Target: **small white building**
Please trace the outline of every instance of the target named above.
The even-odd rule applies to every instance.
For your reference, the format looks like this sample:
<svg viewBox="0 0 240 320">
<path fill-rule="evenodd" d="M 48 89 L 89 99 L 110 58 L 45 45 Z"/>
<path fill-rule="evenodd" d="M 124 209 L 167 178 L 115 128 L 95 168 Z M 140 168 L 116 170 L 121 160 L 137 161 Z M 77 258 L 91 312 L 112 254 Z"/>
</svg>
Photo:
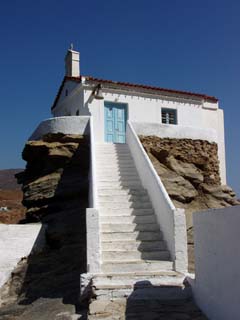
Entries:
<svg viewBox="0 0 240 320">
<path fill-rule="evenodd" d="M 239 219 L 239 208 L 226 208 L 195 215 L 194 222 L 195 236 L 196 280 L 190 279 L 188 272 L 188 253 L 185 210 L 175 206 L 140 141 L 139 135 L 166 138 L 204 140 L 217 143 L 221 183 L 226 184 L 224 125 L 223 110 L 219 109 L 218 98 L 202 94 L 143 85 L 106 80 L 80 75 L 80 53 L 69 48 L 65 60 L 66 72 L 52 107 L 53 118 L 42 121 L 33 133 L 29 140 L 40 140 L 45 133 L 79 134 L 89 136 L 89 150 L 90 156 L 88 185 L 89 189 L 89 199 L 86 211 L 86 247 L 87 269 L 80 276 L 80 296 L 82 300 L 94 296 L 97 307 L 106 305 L 100 300 L 129 299 L 172 299 L 173 301 L 191 298 L 193 294 L 198 304 L 211 319 L 238 319 L 238 300 L 229 300 L 230 309 L 226 309 L 224 303 L 229 297 L 229 292 L 237 293 L 236 271 L 240 269 L 237 264 L 230 270 L 216 273 L 216 267 L 227 261 L 235 260 L 228 255 L 237 250 L 228 251 L 229 245 L 225 245 L 227 239 L 237 243 L 237 234 L 236 223 Z M 220 293 L 220 299 L 211 299 Z M 209 274 L 214 278 L 209 282 Z M 231 285 L 226 289 L 226 283 Z M 225 231 L 227 225 L 229 230 Z"/>
<path fill-rule="evenodd" d="M 223 110 L 219 108 L 218 98 L 202 94 L 162 88 L 144 85 L 120 82 L 109 80 L 98 79 L 91 76 L 83 76 L 80 72 L 80 53 L 69 48 L 65 60 L 66 73 L 51 110 L 54 117 L 71 116 L 93 116 L 95 138 L 97 142 L 107 142 L 124 143 L 126 134 L 126 123 L 129 119 L 133 124 L 134 122 L 137 133 L 155 134 L 157 131 L 159 136 L 165 137 L 201 139 L 218 143 L 218 152 L 220 164 L 220 172 L 222 184 L 226 184 L 225 150 L 224 135 L 224 125 Z"/>
<path fill-rule="evenodd" d="M 144 85 L 104 80 L 80 74 L 80 53 L 69 48 L 65 60 L 66 73 L 52 107 L 53 118 L 42 121 L 29 140 L 37 140 L 47 133 L 83 134 L 90 137 L 89 205 L 86 215 L 88 274 L 81 276 L 83 291 L 96 274 L 106 274 L 113 272 L 145 272 L 146 280 L 150 272 L 170 270 L 180 272 L 187 272 L 187 247 L 186 224 L 184 210 L 175 207 L 153 166 L 138 137 L 139 135 L 181 139 L 204 140 L 217 143 L 221 183 L 226 184 L 224 128 L 223 110 L 219 109 L 218 99 L 207 95 Z"/>
<path fill-rule="evenodd" d="M 205 140 L 217 143 L 220 168 L 221 183 L 226 184 L 224 129 L 223 110 L 219 109 L 218 99 L 208 95 L 94 78 L 80 74 L 80 53 L 69 48 L 65 59 L 66 73 L 52 107 L 53 118 L 42 121 L 29 140 L 37 140 L 47 133 L 81 134 L 89 136 L 90 161 L 89 166 L 89 200 L 86 212 L 87 265 L 86 273 L 80 274 L 81 298 L 95 296 L 96 309 L 102 306 L 105 313 L 107 304 L 96 304 L 101 300 L 128 299 L 173 299 L 186 300 L 192 296 L 192 292 L 186 281 L 190 283 L 197 302 L 212 319 L 238 319 L 237 273 L 239 266 L 230 255 L 238 250 L 228 250 L 232 243 L 237 244 L 239 208 L 226 208 L 216 212 L 195 215 L 195 231 L 196 281 L 186 278 L 188 266 L 186 222 L 184 209 L 176 208 L 141 143 L 139 135 L 165 137 L 180 139 Z M 216 269 L 226 261 L 234 261 L 235 265 L 226 272 L 224 268 Z M 224 303 L 227 299 L 231 309 L 225 308 Z M 230 295 L 237 298 L 229 300 Z"/>
</svg>

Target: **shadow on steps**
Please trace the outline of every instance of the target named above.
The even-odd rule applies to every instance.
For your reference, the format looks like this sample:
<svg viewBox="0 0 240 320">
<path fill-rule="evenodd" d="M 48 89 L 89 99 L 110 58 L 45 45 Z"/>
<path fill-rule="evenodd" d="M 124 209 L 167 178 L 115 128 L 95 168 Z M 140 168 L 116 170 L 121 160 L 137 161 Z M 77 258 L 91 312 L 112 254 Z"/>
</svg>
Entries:
<svg viewBox="0 0 240 320">
<path fill-rule="evenodd" d="M 188 286 L 153 286 L 150 281 L 140 281 L 135 283 L 133 292 L 127 299 L 125 317 L 126 320 L 140 320 L 142 319 L 155 320 L 159 319 L 174 320 L 182 319 L 187 320 L 208 320 L 193 301 L 191 293 L 191 288 Z"/>
</svg>

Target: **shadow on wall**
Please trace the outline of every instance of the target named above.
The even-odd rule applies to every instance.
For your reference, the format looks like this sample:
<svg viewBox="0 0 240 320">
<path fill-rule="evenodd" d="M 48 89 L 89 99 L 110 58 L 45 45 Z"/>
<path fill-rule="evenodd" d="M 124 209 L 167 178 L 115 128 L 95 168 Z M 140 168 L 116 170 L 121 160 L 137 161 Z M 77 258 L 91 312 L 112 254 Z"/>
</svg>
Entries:
<svg viewBox="0 0 240 320">
<path fill-rule="evenodd" d="M 59 298 L 63 304 L 71 305 L 77 312 L 80 289 L 80 274 L 86 272 L 86 231 L 85 216 L 88 205 L 88 184 L 89 150 L 89 142 L 86 137 L 79 145 L 73 156 L 61 169 L 62 170 L 61 177 L 55 189 L 53 197 L 42 199 L 39 196 L 39 219 L 46 227 L 46 247 L 40 252 L 32 252 L 27 261 L 27 266 L 23 283 L 20 292 L 20 305 L 30 305 L 40 298 L 49 299 L 55 299 Z M 43 168 L 42 173 L 38 171 L 38 176 L 49 176 Z M 60 168 L 56 158 L 55 168 Z M 49 188 L 51 181 L 45 181 Z"/>
</svg>

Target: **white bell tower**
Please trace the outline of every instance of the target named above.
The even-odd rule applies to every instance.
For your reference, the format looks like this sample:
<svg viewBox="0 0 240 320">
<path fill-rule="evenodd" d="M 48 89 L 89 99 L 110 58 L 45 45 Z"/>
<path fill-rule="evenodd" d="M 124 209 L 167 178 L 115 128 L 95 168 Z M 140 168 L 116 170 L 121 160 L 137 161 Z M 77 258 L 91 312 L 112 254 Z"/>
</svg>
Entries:
<svg viewBox="0 0 240 320">
<path fill-rule="evenodd" d="M 69 48 L 65 57 L 65 75 L 71 77 L 79 77 L 80 75 L 80 53 L 76 51 L 73 50 L 73 44 L 71 44 L 70 49 Z"/>
</svg>

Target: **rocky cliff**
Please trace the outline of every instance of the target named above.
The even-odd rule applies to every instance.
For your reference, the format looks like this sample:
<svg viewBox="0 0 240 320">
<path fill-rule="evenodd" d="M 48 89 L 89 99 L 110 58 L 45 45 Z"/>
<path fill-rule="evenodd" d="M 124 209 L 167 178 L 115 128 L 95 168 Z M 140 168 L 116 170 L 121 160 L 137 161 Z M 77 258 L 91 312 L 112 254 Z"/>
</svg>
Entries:
<svg viewBox="0 0 240 320">
<path fill-rule="evenodd" d="M 185 209 L 188 234 L 189 260 L 190 271 L 194 271 L 193 242 L 192 213 L 197 211 L 206 210 L 210 208 L 220 208 L 240 204 L 240 203 L 235 197 L 235 193 L 229 186 L 221 185 L 221 181 L 219 173 L 219 165 L 217 144 L 202 140 L 180 139 L 161 138 L 154 136 L 140 136 L 140 139 L 167 191 L 174 204 L 176 207 Z"/>
<path fill-rule="evenodd" d="M 6 320 L 14 319 L 23 320 L 36 319 L 40 320 L 51 319 L 72 319 L 78 307 L 80 284 L 79 274 L 86 272 L 86 242 L 85 215 L 88 202 L 89 141 L 87 137 L 75 135 L 50 134 L 45 136 L 39 141 L 28 141 L 23 151 L 23 159 L 27 161 L 26 171 L 17 174 L 18 181 L 22 184 L 24 193 L 23 202 L 27 209 L 25 218 L 21 223 L 28 223 L 41 221 L 46 227 L 46 245 L 42 252 L 33 254 L 21 261 L 17 269 L 13 272 L 12 277 L 2 290 L 1 295 L 3 304 L 0 310 L 0 318 Z"/>
</svg>

